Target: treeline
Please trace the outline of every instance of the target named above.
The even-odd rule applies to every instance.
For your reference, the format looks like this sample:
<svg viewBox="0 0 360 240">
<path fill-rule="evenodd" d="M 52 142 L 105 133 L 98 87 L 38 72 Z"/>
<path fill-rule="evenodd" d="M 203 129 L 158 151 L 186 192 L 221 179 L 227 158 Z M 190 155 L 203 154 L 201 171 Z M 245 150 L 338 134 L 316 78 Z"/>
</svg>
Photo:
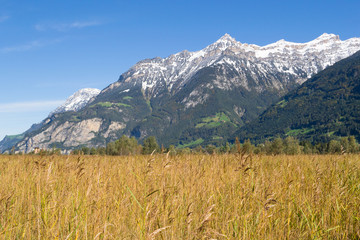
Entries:
<svg viewBox="0 0 360 240">
<path fill-rule="evenodd" d="M 111 142 L 106 145 L 106 147 L 93 148 L 83 147 L 72 151 L 72 154 L 97 155 L 114 155 L 112 156 L 121 155 L 129 155 L 148 154 L 162 152 L 154 136 L 151 136 L 144 140 L 143 145 L 140 145 L 135 137 L 130 138 L 124 135 L 122 137 L 114 142 Z"/>
<path fill-rule="evenodd" d="M 204 147 L 198 146 L 192 149 L 188 148 L 176 148 L 173 144 L 166 148 L 165 148 L 157 143 L 156 138 L 152 136 L 144 140 L 143 145 L 139 144 L 135 137 L 130 138 L 124 135 L 119 139 L 114 142 L 108 143 L 106 147 L 92 148 L 84 147 L 72 151 L 72 154 L 97 155 L 132 155 L 158 153 L 168 153 L 173 155 L 180 154 L 217 154 L 236 153 L 240 151 L 250 154 L 259 154 L 274 155 L 285 154 L 289 155 L 304 154 L 334 154 L 355 153 L 359 153 L 360 149 L 359 145 L 354 136 L 344 137 L 325 143 L 319 143 L 313 144 L 308 141 L 299 142 L 296 138 L 290 136 L 284 139 L 280 138 L 276 138 L 272 141 L 268 140 L 261 144 L 253 145 L 249 139 L 241 143 L 237 140 L 233 143 L 229 143 L 227 142 L 220 146 L 208 145 Z"/>
<path fill-rule="evenodd" d="M 292 137 L 288 137 L 284 139 L 277 138 L 272 141 L 265 141 L 265 144 L 260 144 L 254 148 L 254 153 L 261 153 L 274 155 L 281 154 L 295 155 L 298 154 L 335 154 L 354 153 L 358 153 L 360 150 L 359 145 L 354 136 L 350 136 L 348 137 L 342 137 L 337 140 L 332 140 L 329 142 L 312 144 L 308 141 L 303 141 L 299 142 L 296 138 Z"/>
</svg>

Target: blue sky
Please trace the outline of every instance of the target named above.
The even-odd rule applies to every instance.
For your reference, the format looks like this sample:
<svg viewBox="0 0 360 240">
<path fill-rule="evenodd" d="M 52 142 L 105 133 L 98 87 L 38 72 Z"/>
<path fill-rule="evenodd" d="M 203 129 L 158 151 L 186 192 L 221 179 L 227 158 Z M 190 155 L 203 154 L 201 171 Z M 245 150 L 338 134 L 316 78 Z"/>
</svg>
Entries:
<svg viewBox="0 0 360 240">
<path fill-rule="evenodd" d="M 283 39 L 295 42 L 308 42 L 325 32 L 339 35 L 342 40 L 354 37 L 360 37 L 360 0 L 334 1 L 330 0 L 276 1 L 255 0 L 249 1 L 176 0 L 168 1 L 76 1 L 60 0 L 32 1 L 0 0 L 0 140 L 6 135 L 17 134 L 29 128 L 32 123 L 40 122 L 52 110 L 69 96 L 81 88 L 90 87 L 102 89 L 118 79 L 119 75 L 140 60 L 147 58 L 164 57 L 183 50 L 197 51 L 214 42 L 227 32 L 240 42 L 264 45 Z"/>
</svg>

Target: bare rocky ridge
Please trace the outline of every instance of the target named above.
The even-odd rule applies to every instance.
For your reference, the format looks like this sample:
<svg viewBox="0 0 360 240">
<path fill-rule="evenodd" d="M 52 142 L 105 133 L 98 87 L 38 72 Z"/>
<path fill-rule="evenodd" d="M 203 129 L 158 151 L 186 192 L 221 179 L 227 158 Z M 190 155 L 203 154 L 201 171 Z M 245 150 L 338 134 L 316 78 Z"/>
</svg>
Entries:
<svg viewBox="0 0 360 240">
<path fill-rule="evenodd" d="M 49 147 L 49 143 L 62 143 L 65 147 L 70 146 L 88 143 L 94 136 L 94 132 L 99 132 L 102 121 L 101 119 L 96 118 L 82 121 L 74 124 L 72 123 L 66 122 L 60 125 L 52 125 L 44 131 L 27 140 L 27 148 L 31 148 L 35 146 L 45 149 Z"/>
</svg>

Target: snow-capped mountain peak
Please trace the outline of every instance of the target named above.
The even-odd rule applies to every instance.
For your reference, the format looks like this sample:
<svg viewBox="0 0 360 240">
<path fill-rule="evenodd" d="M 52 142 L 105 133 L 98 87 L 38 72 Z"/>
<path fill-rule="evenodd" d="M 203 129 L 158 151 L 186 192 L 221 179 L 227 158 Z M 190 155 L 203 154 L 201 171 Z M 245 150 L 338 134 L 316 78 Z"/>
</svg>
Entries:
<svg viewBox="0 0 360 240">
<path fill-rule="evenodd" d="M 228 34 L 227 33 L 218 40 L 214 43 L 210 45 L 201 51 L 205 51 L 207 52 L 212 51 L 215 49 L 222 51 L 223 51 L 229 47 L 236 46 L 236 45 L 239 46 L 241 45 L 241 43 L 236 41 L 235 39 Z"/>
<path fill-rule="evenodd" d="M 70 111 L 78 111 L 84 107 L 89 101 L 98 95 L 101 91 L 101 90 L 93 88 L 85 88 L 76 92 L 67 99 L 64 104 L 61 105 L 49 114 L 49 116 L 52 116 L 53 114 L 65 112 Z"/>
<path fill-rule="evenodd" d="M 227 34 L 223 35 L 220 39 L 215 42 L 215 44 L 223 43 L 228 44 L 240 43 L 236 41 L 235 38 L 234 38 L 228 34 L 226 33 Z"/>
<path fill-rule="evenodd" d="M 315 39 L 316 41 L 331 40 L 340 40 L 339 35 L 324 33 L 323 34 L 319 36 L 319 37 Z"/>
<path fill-rule="evenodd" d="M 290 42 L 282 39 L 274 43 L 263 46 L 238 42 L 228 34 L 223 35 L 220 39 L 201 50 L 194 52 L 184 51 L 170 56 L 166 58 L 157 58 L 144 60 L 138 63 L 120 77 L 119 81 L 109 86 L 104 92 L 124 84 L 124 88 L 131 88 L 131 86 L 140 85 L 149 98 L 156 96 L 159 89 L 165 87 L 171 92 L 176 92 L 180 90 L 194 74 L 203 68 L 218 64 L 225 63 L 232 66 L 239 75 L 239 80 L 250 73 L 254 79 L 262 78 L 266 79 L 279 73 L 288 75 L 285 79 L 296 79 L 296 84 L 301 83 L 319 71 L 333 64 L 338 61 L 351 55 L 360 49 L 360 38 L 353 38 L 343 41 L 337 35 L 325 33 L 313 40 L 305 43 L 300 43 Z M 271 83 L 267 82 L 277 89 L 282 88 L 282 84 L 275 82 Z M 259 92 L 263 87 L 258 87 Z"/>
<path fill-rule="evenodd" d="M 229 40 L 230 41 L 236 41 L 230 34 L 226 33 L 217 41 L 225 41 Z"/>
</svg>

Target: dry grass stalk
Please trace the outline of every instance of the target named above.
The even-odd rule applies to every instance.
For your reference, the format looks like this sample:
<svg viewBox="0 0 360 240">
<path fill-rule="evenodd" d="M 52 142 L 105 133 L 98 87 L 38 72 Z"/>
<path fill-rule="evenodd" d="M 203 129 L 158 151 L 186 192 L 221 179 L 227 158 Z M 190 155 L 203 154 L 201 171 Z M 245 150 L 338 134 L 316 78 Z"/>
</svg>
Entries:
<svg viewBox="0 0 360 240">
<path fill-rule="evenodd" d="M 360 210 L 357 203 L 360 198 L 360 156 L 348 154 L 337 156 L 253 156 L 240 152 L 233 155 L 194 155 L 174 156 L 166 155 L 110 157 L 106 156 L 56 156 L 52 157 L 40 156 L 0 156 L 0 239 L 162 239 L 360 239 Z"/>
</svg>

